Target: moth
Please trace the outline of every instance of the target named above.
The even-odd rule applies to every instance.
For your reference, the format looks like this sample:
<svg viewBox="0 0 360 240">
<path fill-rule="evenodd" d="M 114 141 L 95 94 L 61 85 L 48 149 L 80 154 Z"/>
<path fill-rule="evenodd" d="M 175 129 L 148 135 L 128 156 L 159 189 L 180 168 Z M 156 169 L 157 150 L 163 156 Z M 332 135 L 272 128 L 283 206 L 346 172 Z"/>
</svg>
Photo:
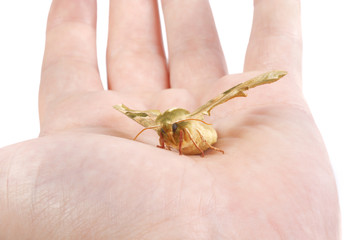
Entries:
<svg viewBox="0 0 360 240">
<path fill-rule="evenodd" d="M 191 155 L 200 154 L 204 158 L 204 151 L 211 149 L 224 153 L 222 150 L 213 146 L 217 141 L 217 132 L 209 123 L 204 122 L 204 115 L 210 116 L 210 111 L 215 107 L 226 102 L 231 99 L 237 97 L 246 97 L 245 91 L 260 85 L 272 83 L 278 80 L 288 73 L 284 71 L 271 71 L 262 74 L 231 88 L 214 98 L 198 108 L 193 112 L 180 108 L 171 108 L 162 113 L 158 110 L 145 110 L 147 111 L 132 110 L 123 104 L 112 106 L 117 110 L 121 112 L 141 125 L 145 128 L 135 136 L 134 141 L 144 130 L 152 129 L 156 131 L 159 136 L 159 143 L 158 147 L 169 150 L 175 149 L 181 154 Z"/>
</svg>

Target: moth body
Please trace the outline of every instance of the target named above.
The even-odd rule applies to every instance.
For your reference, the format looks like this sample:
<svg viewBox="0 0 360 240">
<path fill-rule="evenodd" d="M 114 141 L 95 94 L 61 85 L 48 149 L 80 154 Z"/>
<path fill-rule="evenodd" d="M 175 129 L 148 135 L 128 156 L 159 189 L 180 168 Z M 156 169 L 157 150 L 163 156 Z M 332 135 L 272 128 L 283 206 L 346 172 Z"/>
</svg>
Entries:
<svg viewBox="0 0 360 240">
<path fill-rule="evenodd" d="M 196 121 L 201 119 L 189 119 L 190 112 L 184 109 L 178 108 L 174 108 L 166 111 L 155 120 L 160 127 L 156 130 L 159 136 L 160 147 L 169 149 L 172 148 L 178 150 L 180 154 L 192 155 L 197 154 L 204 154 L 204 151 L 211 147 L 217 140 L 217 134 L 214 128 L 206 124 L 201 121 Z"/>
<path fill-rule="evenodd" d="M 184 143 L 183 141 L 181 152 L 188 155 L 201 154 L 209 148 L 214 144 L 217 142 L 217 134 L 214 128 L 208 125 L 206 125 L 200 122 L 191 122 L 190 120 L 189 124 L 190 126 L 184 128 Z M 176 150 L 180 151 L 178 148 Z"/>
</svg>

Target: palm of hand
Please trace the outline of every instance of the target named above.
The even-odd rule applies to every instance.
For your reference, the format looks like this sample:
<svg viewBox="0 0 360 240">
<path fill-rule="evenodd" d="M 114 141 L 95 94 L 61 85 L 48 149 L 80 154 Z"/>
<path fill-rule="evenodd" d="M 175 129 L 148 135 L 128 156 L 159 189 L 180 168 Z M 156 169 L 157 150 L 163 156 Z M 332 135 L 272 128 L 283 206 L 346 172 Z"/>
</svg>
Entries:
<svg viewBox="0 0 360 240">
<path fill-rule="evenodd" d="M 146 133 L 136 141 L 131 140 L 141 127 L 112 108 L 113 104 L 123 103 L 135 109 L 166 109 L 177 106 L 192 110 L 227 89 L 256 75 L 253 71 L 239 75 L 230 75 L 208 82 L 202 82 L 202 90 L 194 91 L 193 85 L 172 89 L 145 91 L 104 91 L 91 87 L 85 91 L 56 92 L 56 98 L 51 97 L 47 92 L 50 87 L 44 81 L 40 95 L 40 104 L 42 137 L 12 146 L 0 153 L 11 160 L 3 162 L 3 166 L 28 169 L 24 174 L 9 175 L 8 212 L 17 224 L 10 225 L 19 236 L 31 232 L 34 239 L 45 239 L 49 236 L 61 236 L 64 232 L 75 239 L 207 239 L 211 238 L 246 239 L 272 239 L 280 236 L 304 239 L 304 236 L 327 236 L 328 240 L 335 235 L 323 230 L 336 225 L 335 212 L 326 210 L 337 205 L 336 191 L 324 147 L 319 134 L 296 85 L 297 76 L 293 76 L 276 85 L 249 92 L 249 98 L 232 100 L 214 109 L 210 121 L 214 125 L 220 137 L 216 146 L 226 151 L 224 155 L 208 150 L 204 159 L 197 156 L 180 156 L 176 153 L 155 147 L 158 137 L 154 132 Z M 13 196 L 15 183 L 24 180 L 26 188 L 23 195 L 31 197 L 24 200 Z M 82 83 L 93 77 L 92 71 L 77 71 Z M 25 216 L 20 222 L 16 217 L 16 211 L 23 211 Z M 83 69 L 83 62 L 72 64 L 75 69 Z M 166 77 L 158 82 L 169 81 Z M 49 78 L 46 72 L 42 78 Z M 312 227 L 306 226 L 311 221 Z"/>
<path fill-rule="evenodd" d="M 140 140 L 146 143 L 130 140 L 141 127 L 110 107 L 116 103 L 130 100 L 128 96 L 109 91 L 89 93 L 66 98 L 57 105 L 52 105 L 52 117 L 42 124 L 51 130 L 42 138 L 34 141 L 30 146 L 43 153 L 43 159 L 38 159 L 39 169 L 36 181 L 47 184 L 39 184 L 37 191 L 46 192 L 46 196 L 36 200 L 37 210 L 42 211 L 48 200 L 67 196 L 73 200 L 69 205 L 73 215 L 96 213 L 89 221 L 95 221 L 98 226 L 111 223 L 113 217 L 129 230 L 121 232 L 119 236 L 138 237 L 150 231 L 154 234 L 166 238 L 189 234 L 197 234 L 203 230 L 219 226 L 212 234 L 231 232 L 233 228 L 253 234 L 257 227 L 247 221 L 249 217 L 256 219 L 268 216 L 257 223 L 268 229 L 275 227 L 267 224 L 272 221 L 289 229 L 288 222 L 282 221 L 290 211 L 296 212 L 299 205 L 305 209 L 305 218 L 307 209 L 317 201 L 317 197 L 325 195 L 328 189 L 321 193 L 317 192 L 321 186 L 315 186 L 322 174 L 331 174 L 331 170 L 320 163 L 317 159 L 323 159 L 326 154 L 325 150 L 314 152 L 314 148 L 322 148 L 316 129 L 310 117 L 305 111 L 292 106 L 278 104 L 253 106 L 244 108 L 247 103 L 245 99 L 234 99 L 232 104 L 224 104 L 219 111 L 215 110 L 212 119 L 220 137 L 217 146 L 226 151 L 224 155 L 208 150 L 204 159 L 197 156 L 181 156 L 174 152 L 160 149 L 155 147 L 158 137 L 154 132 L 148 133 Z M 182 99 L 185 90 L 172 90 L 171 96 L 177 99 Z M 186 232 L 166 232 L 170 226 L 181 226 Z M 241 76 L 225 77 L 227 82 L 242 82 Z M 133 97 L 128 104 L 143 104 L 140 98 Z M 153 101 L 159 103 L 172 101 L 167 98 Z M 68 221 L 64 228 L 69 228 L 74 222 Z M 309 193 L 314 194 L 314 199 L 306 199 Z M 156 93 L 159 97 L 168 95 Z M 224 221 L 232 224 L 222 225 Z"/>
</svg>

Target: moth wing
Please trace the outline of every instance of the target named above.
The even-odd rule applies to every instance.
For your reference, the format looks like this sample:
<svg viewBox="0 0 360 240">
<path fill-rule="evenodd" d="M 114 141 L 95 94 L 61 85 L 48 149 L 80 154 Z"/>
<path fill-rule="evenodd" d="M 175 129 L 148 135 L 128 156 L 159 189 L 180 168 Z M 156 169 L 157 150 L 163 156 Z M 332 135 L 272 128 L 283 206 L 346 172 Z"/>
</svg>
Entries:
<svg viewBox="0 0 360 240">
<path fill-rule="evenodd" d="M 229 89 L 218 96 L 212 99 L 200 107 L 190 114 L 190 117 L 195 118 L 202 119 L 204 114 L 210 116 L 210 111 L 216 106 L 226 102 L 231 99 L 237 97 L 244 97 L 248 96 L 243 92 L 260 85 L 267 84 L 274 82 L 278 80 L 288 73 L 285 71 L 271 71 L 266 73 L 259 75 L 249 80 L 239 84 Z"/>
<path fill-rule="evenodd" d="M 145 127 L 151 127 L 156 125 L 156 118 L 162 113 L 158 110 L 149 110 L 145 111 L 133 110 L 129 108 L 123 104 L 119 105 L 112 106 L 115 108 L 115 109 L 121 112 L 138 123 Z"/>
</svg>

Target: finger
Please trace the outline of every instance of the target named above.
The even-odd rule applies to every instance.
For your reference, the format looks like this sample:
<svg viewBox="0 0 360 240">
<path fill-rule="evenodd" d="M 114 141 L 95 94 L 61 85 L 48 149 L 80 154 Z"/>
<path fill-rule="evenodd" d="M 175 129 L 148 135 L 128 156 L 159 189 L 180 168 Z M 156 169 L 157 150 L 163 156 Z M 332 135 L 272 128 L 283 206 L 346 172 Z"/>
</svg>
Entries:
<svg viewBox="0 0 360 240">
<path fill-rule="evenodd" d="M 177 88 L 187 88 L 192 91 L 196 91 L 201 89 L 209 83 L 223 76 L 227 73 L 227 69 L 210 6 L 208 0 L 162 0 L 167 35 L 169 52 L 169 62 L 171 86 Z"/>
<path fill-rule="evenodd" d="M 102 89 L 102 87 L 98 72 L 96 52 L 96 0 L 54 0 L 51 7 L 48 20 L 45 51 L 43 63 L 41 84 L 40 89 L 40 112 L 44 105 L 64 94 L 81 91 L 89 91 Z"/>
<path fill-rule="evenodd" d="M 289 76 L 300 76 L 301 72 L 302 44 L 300 16 L 300 0 L 254 0 L 254 14 L 252 30 L 246 56 L 244 69 L 245 71 L 262 70 L 284 70 L 289 72 Z"/>
<path fill-rule="evenodd" d="M 157 0 L 110 0 L 110 12 L 109 33 L 107 54 L 108 72 L 108 83 L 110 89 L 125 91 L 157 90 L 168 87 L 166 60 L 162 42 Z"/>
</svg>

